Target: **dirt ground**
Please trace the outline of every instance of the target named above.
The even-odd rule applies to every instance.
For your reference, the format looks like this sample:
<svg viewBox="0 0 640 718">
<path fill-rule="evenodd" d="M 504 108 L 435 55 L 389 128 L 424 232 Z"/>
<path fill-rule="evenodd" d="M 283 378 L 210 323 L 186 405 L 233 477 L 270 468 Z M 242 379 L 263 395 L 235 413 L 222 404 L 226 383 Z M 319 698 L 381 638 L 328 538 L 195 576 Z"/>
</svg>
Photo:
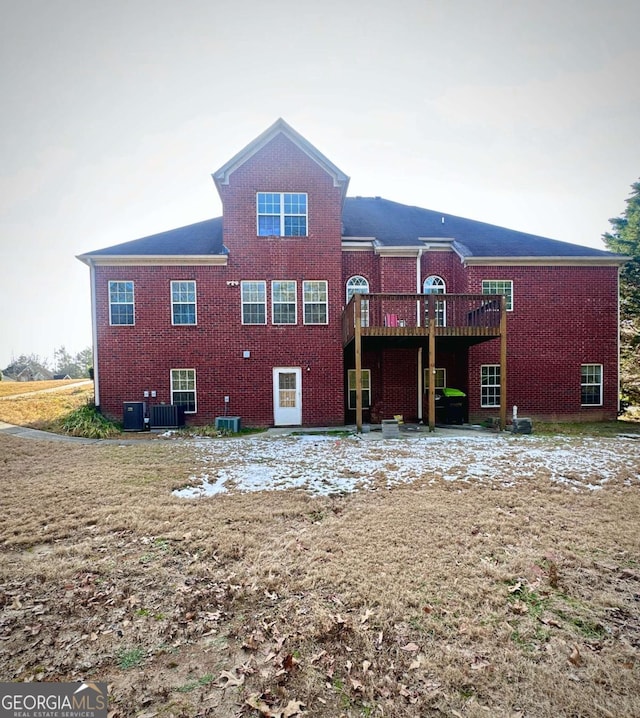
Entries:
<svg viewBox="0 0 640 718">
<path fill-rule="evenodd" d="M 486 443 L 421 439 L 359 442 L 347 437 L 305 439 L 293 437 L 74 444 L 35 441 L 0 435 L 2 530 L 0 537 L 0 681 L 100 680 L 109 682 L 110 718 L 196 717 L 243 718 L 339 717 L 628 718 L 640 715 L 640 440 L 628 438 L 515 438 Z M 172 492 L 205 483 L 224 485 L 225 491 L 199 498 L 184 499 Z"/>
</svg>

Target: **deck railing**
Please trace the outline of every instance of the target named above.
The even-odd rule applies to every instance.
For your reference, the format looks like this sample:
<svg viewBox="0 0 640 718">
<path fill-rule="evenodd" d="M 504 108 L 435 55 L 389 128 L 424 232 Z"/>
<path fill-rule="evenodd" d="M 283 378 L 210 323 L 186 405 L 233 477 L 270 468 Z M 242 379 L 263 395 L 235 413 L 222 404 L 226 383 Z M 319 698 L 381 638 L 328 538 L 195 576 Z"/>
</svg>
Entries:
<svg viewBox="0 0 640 718">
<path fill-rule="evenodd" d="M 359 303 L 361 336 L 391 337 L 396 336 L 428 336 L 430 320 L 434 320 L 435 336 L 499 336 L 504 300 L 503 295 L 473 294 L 403 294 L 381 293 L 377 294 L 354 294 L 343 312 L 343 343 L 345 347 L 354 338 L 356 319 L 356 308 Z"/>
</svg>

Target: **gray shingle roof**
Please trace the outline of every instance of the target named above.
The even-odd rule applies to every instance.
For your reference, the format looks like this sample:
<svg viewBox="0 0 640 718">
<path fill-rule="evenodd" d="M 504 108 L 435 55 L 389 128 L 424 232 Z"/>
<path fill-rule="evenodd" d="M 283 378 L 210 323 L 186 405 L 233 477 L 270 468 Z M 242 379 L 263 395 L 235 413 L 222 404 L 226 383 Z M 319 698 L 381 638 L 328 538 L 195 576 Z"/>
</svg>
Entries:
<svg viewBox="0 0 640 718">
<path fill-rule="evenodd" d="M 379 245 L 390 247 L 399 246 L 425 246 L 420 238 L 448 238 L 454 240 L 454 245 L 461 255 L 467 257 L 551 257 L 616 258 L 613 253 L 538 236 L 448 214 L 407 205 L 376 197 L 347 197 L 344 202 L 343 215 L 343 235 L 347 237 L 374 237 Z M 222 235 L 223 218 L 218 217 L 146 237 L 141 238 L 84 254 L 80 258 L 107 256 L 198 256 L 227 254 Z"/>
<path fill-rule="evenodd" d="M 132 256 L 211 255 L 216 255 L 228 253 L 222 241 L 222 216 L 175 229 L 133 240 L 88 253 L 82 256 Z"/>
<path fill-rule="evenodd" d="M 462 255 L 479 257 L 615 257 L 612 253 L 517 231 L 444 213 L 398 203 L 377 197 L 350 197 L 345 200 L 343 215 L 343 235 L 353 237 L 375 237 L 382 246 L 416 246 L 423 245 L 419 238 L 453 238 Z"/>
</svg>

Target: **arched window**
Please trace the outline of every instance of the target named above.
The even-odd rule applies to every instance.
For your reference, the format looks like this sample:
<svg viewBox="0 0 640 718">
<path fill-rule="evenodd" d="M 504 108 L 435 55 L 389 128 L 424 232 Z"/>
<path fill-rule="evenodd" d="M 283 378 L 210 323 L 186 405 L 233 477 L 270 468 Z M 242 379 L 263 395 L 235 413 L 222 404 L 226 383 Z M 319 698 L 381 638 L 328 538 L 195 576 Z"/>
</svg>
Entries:
<svg viewBox="0 0 640 718">
<path fill-rule="evenodd" d="M 424 280 L 423 287 L 423 294 L 446 294 L 446 285 L 444 280 L 440 277 L 436 275 L 431 275 Z M 436 326 L 446 326 L 446 302 L 444 301 L 436 301 L 435 306 L 435 312 Z M 424 318 L 428 321 L 428 315 Z"/>
<path fill-rule="evenodd" d="M 348 303 L 355 293 L 364 294 L 369 293 L 369 281 L 364 277 L 359 275 L 355 275 L 348 280 L 346 284 L 346 302 Z M 368 300 L 361 301 L 361 326 L 369 326 L 369 304 Z"/>
<path fill-rule="evenodd" d="M 424 280 L 423 289 L 423 293 L 428 294 L 439 294 L 446 293 L 446 286 L 444 280 L 440 277 L 436 275 L 431 275 Z"/>
</svg>

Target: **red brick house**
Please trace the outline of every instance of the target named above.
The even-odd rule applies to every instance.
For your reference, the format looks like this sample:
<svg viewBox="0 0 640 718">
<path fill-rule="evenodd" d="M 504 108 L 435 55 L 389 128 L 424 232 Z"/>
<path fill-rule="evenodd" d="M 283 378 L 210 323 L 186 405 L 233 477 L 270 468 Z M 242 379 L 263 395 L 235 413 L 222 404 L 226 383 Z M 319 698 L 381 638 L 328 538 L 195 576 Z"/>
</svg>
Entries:
<svg viewBox="0 0 640 718">
<path fill-rule="evenodd" d="M 514 404 L 522 415 L 540 419 L 595 420 L 616 418 L 618 406 L 618 270 L 625 258 L 613 254 L 382 199 L 346 196 L 349 177 L 281 119 L 212 174 L 223 205 L 224 216 L 80 255 L 91 271 L 96 401 L 105 414 L 121 419 L 124 402 L 180 405 L 190 424 L 206 424 L 223 415 L 240 416 L 244 425 L 331 425 L 382 420 L 401 413 L 406 420 L 436 421 L 440 387 L 456 387 L 467 395 L 464 418 L 473 421 L 510 414 Z"/>
</svg>

